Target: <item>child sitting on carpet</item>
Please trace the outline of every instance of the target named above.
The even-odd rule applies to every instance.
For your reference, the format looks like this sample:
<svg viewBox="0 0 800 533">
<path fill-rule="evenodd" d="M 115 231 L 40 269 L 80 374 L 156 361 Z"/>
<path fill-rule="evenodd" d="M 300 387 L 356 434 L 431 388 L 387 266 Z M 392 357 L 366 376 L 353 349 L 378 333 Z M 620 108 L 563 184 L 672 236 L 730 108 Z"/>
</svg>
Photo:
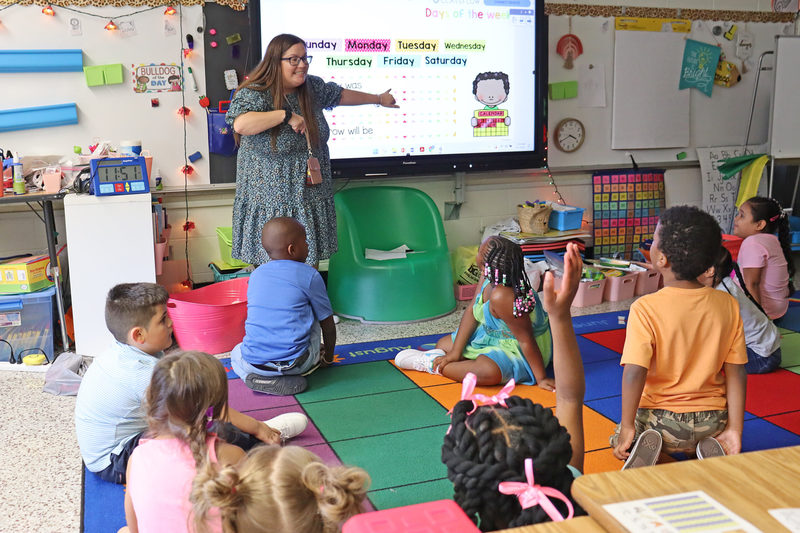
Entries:
<svg viewBox="0 0 800 533">
<path fill-rule="evenodd" d="M 681 452 L 702 458 L 712 455 L 737 454 L 741 449 L 746 381 L 744 365 L 747 361 L 742 322 L 736 300 L 728 294 L 703 285 L 696 279 L 715 264 L 721 244 L 721 229 L 712 216 L 694 207 L 677 205 L 662 212 L 654 234 L 650 254 L 653 267 L 662 274 L 665 286 L 656 293 L 645 295 L 633 303 L 630 310 L 621 362 L 623 366 L 621 420 L 610 440 L 615 458 L 627 460 L 623 468 L 653 465 L 657 460 L 662 447 L 669 453 Z"/>
<path fill-rule="evenodd" d="M 194 508 L 195 530 L 200 533 L 207 531 L 207 517 L 221 515 L 224 533 L 246 532 L 259 533 L 331 533 L 340 531 L 344 521 L 363 511 L 362 506 L 370 480 L 368 474 L 360 468 L 343 466 L 327 466 L 312 452 L 296 446 L 263 446 L 250 451 L 238 465 L 219 468 L 207 463 L 194 480 L 191 497 Z"/>
<path fill-rule="evenodd" d="M 128 533 L 165 531 L 187 533 L 191 507 L 189 500 L 191 485 L 199 467 L 206 463 L 218 463 L 225 466 L 235 463 L 245 455 L 241 448 L 221 441 L 210 431 L 215 422 L 224 421 L 227 415 L 228 386 L 226 372 L 219 360 L 203 352 L 187 352 L 163 356 L 155 366 L 146 398 L 147 417 L 149 429 L 132 453 L 127 466 L 127 488 L 125 496 L 125 511 L 127 526 L 119 531 Z M 206 516 L 212 531 L 221 531 L 219 513 Z"/>
<path fill-rule="evenodd" d="M 115 338 L 109 350 L 95 358 L 82 379 L 77 398 L 75 410 L 76 433 L 83 460 L 89 470 L 98 474 L 103 480 L 120 484 L 124 484 L 127 461 L 147 426 L 143 401 L 154 367 L 165 350 L 172 345 L 172 322 L 167 313 L 168 292 L 162 287 L 152 283 L 128 283 L 115 286 L 108 293 L 105 310 L 106 325 Z M 307 418 L 299 413 L 288 413 L 263 423 L 230 409 L 230 422 L 219 428 L 222 438 L 246 449 L 261 441 L 271 443 L 297 435 L 306 428 Z"/>
<path fill-rule="evenodd" d="M 748 359 L 745 369 L 748 374 L 758 374 L 772 372 L 780 366 L 782 358 L 780 333 L 777 327 L 769 318 L 763 309 L 747 290 L 738 266 L 732 259 L 730 252 L 723 247 L 714 266 L 701 275 L 698 279 L 702 284 L 731 294 L 738 302 L 743 323 L 743 327 Z M 737 285 L 730 277 L 734 270 L 740 285 Z"/>
<path fill-rule="evenodd" d="M 553 391 L 553 380 L 547 377 L 545 370 L 550 358 L 551 340 L 547 316 L 536 293 L 531 286 L 524 268 L 523 256 L 520 246 L 502 237 L 491 236 L 480 246 L 476 264 L 483 271 L 472 308 L 465 311 L 457 331 L 440 339 L 435 349 L 424 352 L 412 349 L 399 352 L 394 363 L 400 368 L 438 374 L 460 382 L 469 372 L 477 375 L 477 385 L 493 385 L 506 382 L 512 379 L 521 384 L 535 384 L 546 390 Z"/>
<path fill-rule="evenodd" d="M 466 398 L 453 407 L 451 427 L 444 439 L 441 458 L 448 468 L 448 478 L 454 483 L 454 499 L 483 532 L 569 518 L 574 512 L 583 513 L 569 498 L 573 480 L 583 468 L 584 455 L 583 400 L 585 389 L 583 366 L 570 314 L 570 307 L 578 288 L 582 270 L 582 262 L 576 244 L 570 243 L 564 258 L 565 269 L 561 292 L 555 293 L 552 273 L 546 273 L 542 296 L 552 329 L 556 403 L 555 417 L 549 408 L 516 396 L 504 397 L 503 391 L 491 398 L 467 392 Z M 517 498 L 528 486 L 526 481 L 541 487 L 551 506 L 545 502 L 527 506 Z"/>
<path fill-rule="evenodd" d="M 744 239 L 741 245 L 737 259 L 742 271 L 744 282 L 743 284 L 772 320 L 782 317 L 788 309 L 788 299 L 794 291 L 792 281 L 795 271 L 794 263 L 791 256 L 791 242 L 788 218 L 777 201 L 771 198 L 761 197 L 752 197 L 741 205 L 734 219 L 733 234 Z"/>
<path fill-rule="evenodd" d="M 231 351 L 232 367 L 239 376 L 244 378 L 248 387 L 259 392 L 276 395 L 292 395 L 302 392 L 307 385 L 305 376 L 314 371 L 321 363 L 332 364 L 336 339 L 333 313 L 324 283 L 318 271 L 305 263 L 308 253 L 305 229 L 296 219 L 279 216 L 268 221 L 262 229 L 262 244 L 271 260 L 255 269 L 249 280 L 248 295 L 248 308 L 244 340 Z M 320 327 L 324 347 L 320 347 Z"/>
</svg>

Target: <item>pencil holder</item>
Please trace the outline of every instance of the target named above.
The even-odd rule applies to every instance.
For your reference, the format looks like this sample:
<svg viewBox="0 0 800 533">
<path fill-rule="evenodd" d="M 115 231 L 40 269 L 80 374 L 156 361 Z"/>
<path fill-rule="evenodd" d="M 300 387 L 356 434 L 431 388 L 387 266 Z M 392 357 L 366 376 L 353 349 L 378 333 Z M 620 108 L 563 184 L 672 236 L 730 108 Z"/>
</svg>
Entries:
<svg viewBox="0 0 800 533">
<path fill-rule="evenodd" d="M 549 204 L 536 204 L 532 206 L 524 205 L 518 205 L 517 208 L 520 227 L 521 232 L 541 235 L 548 232 L 549 228 L 549 218 L 552 208 Z"/>
</svg>

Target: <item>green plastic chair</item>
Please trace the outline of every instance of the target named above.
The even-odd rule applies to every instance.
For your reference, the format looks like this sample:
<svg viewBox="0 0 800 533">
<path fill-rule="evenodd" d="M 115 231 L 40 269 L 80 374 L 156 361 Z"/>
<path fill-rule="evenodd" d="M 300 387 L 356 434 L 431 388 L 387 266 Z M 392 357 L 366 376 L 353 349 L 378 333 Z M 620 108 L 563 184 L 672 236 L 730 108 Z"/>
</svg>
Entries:
<svg viewBox="0 0 800 533">
<path fill-rule="evenodd" d="M 328 292 L 334 311 L 341 316 L 371 323 L 415 322 L 443 316 L 452 312 L 456 307 L 448 248 L 441 217 L 434 203 L 428 195 L 418 189 L 388 186 L 346 189 L 335 195 L 338 230 L 338 252 L 330 258 L 328 277 Z M 412 250 L 405 259 L 369 260 L 365 258 L 365 248 L 389 250 L 405 244 Z"/>
</svg>

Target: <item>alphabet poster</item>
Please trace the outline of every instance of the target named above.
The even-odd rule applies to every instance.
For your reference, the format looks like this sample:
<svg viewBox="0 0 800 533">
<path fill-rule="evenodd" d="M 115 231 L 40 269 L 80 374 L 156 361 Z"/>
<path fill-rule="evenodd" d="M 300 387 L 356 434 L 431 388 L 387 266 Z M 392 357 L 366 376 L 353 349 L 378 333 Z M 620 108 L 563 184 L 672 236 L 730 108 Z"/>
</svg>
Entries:
<svg viewBox="0 0 800 533">
<path fill-rule="evenodd" d="M 174 64 L 147 64 L 131 65 L 132 71 L 132 78 L 135 93 L 176 92 L 181 92 L 182 83 L 181 66 Z"/>
<path fill-rule="evenodd" d="M 697 154 L 701 169 L 701 174 L 703 194 L 703 201 L 702 208 L 716 219 L 725 233 L 730 233 L 732 226 L 733 218 L 736 212 L 735 202 L 737 197 L 740 177 L 740 173 L 725 181 L 717 169 L 720 161 L 732 157 L 756 153 L 763 153 L 767 147 L 763 145 L 757 146 L 751 145 L 746 148 L 739 146 L 728 146 L 708 148 L 697 148 Z"/>
</svg>

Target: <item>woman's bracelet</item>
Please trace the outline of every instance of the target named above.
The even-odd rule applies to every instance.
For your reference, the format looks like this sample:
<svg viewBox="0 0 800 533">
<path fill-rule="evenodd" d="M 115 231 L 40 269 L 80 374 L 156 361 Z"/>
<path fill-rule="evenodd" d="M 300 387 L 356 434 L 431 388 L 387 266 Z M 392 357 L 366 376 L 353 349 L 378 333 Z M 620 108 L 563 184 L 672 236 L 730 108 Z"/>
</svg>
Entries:
<svg viewBox="0 0 800 533">
<path fill-rule="evenodd" d="M 382 103 L 382 94 L 378 94 L 378 101 L 375 105 L 377 106 L 375 107 L 381 107 Z"/>
</svg>

